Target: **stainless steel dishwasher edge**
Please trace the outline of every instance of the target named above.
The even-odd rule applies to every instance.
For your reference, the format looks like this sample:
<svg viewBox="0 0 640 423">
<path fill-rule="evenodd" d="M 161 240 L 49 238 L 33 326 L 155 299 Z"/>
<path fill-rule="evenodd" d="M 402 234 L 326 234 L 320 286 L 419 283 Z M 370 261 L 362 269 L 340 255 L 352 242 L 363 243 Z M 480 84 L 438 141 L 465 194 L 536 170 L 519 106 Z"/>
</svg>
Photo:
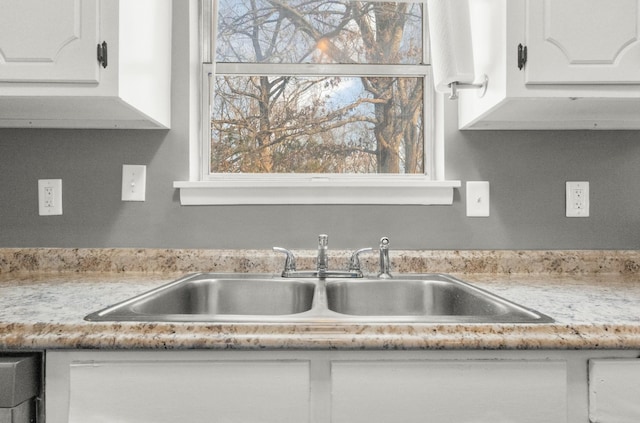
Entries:
<svg viewBox="0 0 640 423">
<path fill-rule="evenodd" d="M 42 353 L 1 353 L 0 358 L 0 423 L 36 423 L 42 421 L 40 399 L 42 380 Z"/>
</svg>

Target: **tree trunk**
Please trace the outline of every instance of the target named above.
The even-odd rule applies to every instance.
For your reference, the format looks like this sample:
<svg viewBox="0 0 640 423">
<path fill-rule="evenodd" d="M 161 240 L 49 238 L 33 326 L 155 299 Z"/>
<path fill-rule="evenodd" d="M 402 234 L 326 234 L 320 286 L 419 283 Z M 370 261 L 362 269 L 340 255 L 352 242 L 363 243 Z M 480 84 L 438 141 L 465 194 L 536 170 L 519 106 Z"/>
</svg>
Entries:
<svg viewBox="0 0 640 423">
<path fill-rule="evenodd" d="M 260 76 L 259 123 L 259 131 L 256 137 L 257 148 L 258 152 L 258 161 L 257 166 L 260 173 L 271 173 L 273 169 L 273 159 L 270 144 L 272 134 L 270 118 L 270 99 L 271 85 L 267 76 Z"/>
</svg>

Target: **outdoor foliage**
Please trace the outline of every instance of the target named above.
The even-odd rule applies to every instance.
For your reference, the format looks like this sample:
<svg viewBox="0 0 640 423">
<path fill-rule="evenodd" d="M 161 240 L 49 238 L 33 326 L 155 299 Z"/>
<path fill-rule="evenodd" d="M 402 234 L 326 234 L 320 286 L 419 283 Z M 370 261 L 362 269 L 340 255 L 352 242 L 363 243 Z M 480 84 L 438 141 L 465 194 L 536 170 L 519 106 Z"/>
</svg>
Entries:
<svg viewBox="0 0 640 423">
<path fill-rule="evenodd" d="M 388 76 L 346 76 L 324 75 L 321 70 L 316 76 L 215 75 L 213 82 L 215 95 L 212 110 L 211 171 L 215 173 L 423 173 L 423 78 Z M 397 70 L 399 64 L 420 64 L 422 57 L 422 12 L 420 4 L 367 2 L 343 0 L 220 0 L 216 62 L 267 63 L 296 65 L 301 63 L 330 64 L 361 66 L 368 64 L 391 64 Z"/>
</svg>

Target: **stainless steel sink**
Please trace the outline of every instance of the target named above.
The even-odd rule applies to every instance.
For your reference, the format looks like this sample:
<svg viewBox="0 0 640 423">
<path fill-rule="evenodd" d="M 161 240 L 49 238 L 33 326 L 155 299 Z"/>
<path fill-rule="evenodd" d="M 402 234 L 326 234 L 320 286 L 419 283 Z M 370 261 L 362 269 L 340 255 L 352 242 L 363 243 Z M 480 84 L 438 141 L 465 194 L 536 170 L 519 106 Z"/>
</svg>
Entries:
<svg viewBox="0 0 640 423">
<path fill-rule="evenodd" d="M 289 279 L 261 274 L 224 274 L 202 273 L 188 276 L 87 316 L 88 321 L 201 321 L 218 322 L 341 323 L 357 322 L 368 323 L 400 322 L 405 323 L 541 323 L 553 321 L 550 317 L 514 303 L 447 275 L 434 274 L 416 275 L 404 275 L 388 280 L 374 279 Z"/>
<path fill-rule="evenodd" d="M 259 275 L 231 274 L 198 274 L 181 279 L 88 316 L 87 320 L 95 321 L 104 320 L 164 321 L 235 320 L 257 320 L 268 319 L 268 316 L 283 316 L 305 312 L 311 309 L 316 284 L 312 281 L 298 281 Z"/>
<path fill-rule="evenodd" d="M 327 286 L 327 296 L 329 309 L 339 313 L 364 316 L 369 315 L 392 316 L 398 315 L 419 316 L 430 315 L 489 316 L 507 313 L 509 309 L 507 305 L 494 301 L 488 301 L 484 298 L 479 297 L 464 287 L 447 282 L 432 280 L 392 281 L 374 281 L 365 281 L 361 284 L 343 283 L 332 283 Z"/>
<path fill-rule="evenodd" d="M 513 322 L 550 322 L 551 318 L 446 275 L 430 275 L 416 280 L 413 276 L 408 276 L 386 280 L 365 280 L 359 283 L 338 281 L 327 283 L 327 305 L 329 310 L 351 316 L 357 316 L 375 321 L 393 320 L 398 321 Z"/>
</svg>

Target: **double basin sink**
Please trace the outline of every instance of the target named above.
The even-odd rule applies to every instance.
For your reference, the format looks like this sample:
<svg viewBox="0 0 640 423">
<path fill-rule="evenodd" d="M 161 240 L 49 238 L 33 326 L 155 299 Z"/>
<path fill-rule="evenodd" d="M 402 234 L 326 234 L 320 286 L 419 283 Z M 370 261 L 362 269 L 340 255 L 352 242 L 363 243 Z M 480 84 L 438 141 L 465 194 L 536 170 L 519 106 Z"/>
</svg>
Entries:
<svg viewBox="0 0 640 423">
<path fill-rule="evenodd" d="M 89 315 L 85 319 L 91 321 L 155 321 L 180 322 L 330 323 L 542 323 L 554 321 L 550 317 L 512 302 L 450 276 L 439 274 L 403 275 L 388 279 L 367 278 L 353 279 L 292 279 L 262 274 L 249 274 L 200 273 L 190 275 Z"/>
</svg>

